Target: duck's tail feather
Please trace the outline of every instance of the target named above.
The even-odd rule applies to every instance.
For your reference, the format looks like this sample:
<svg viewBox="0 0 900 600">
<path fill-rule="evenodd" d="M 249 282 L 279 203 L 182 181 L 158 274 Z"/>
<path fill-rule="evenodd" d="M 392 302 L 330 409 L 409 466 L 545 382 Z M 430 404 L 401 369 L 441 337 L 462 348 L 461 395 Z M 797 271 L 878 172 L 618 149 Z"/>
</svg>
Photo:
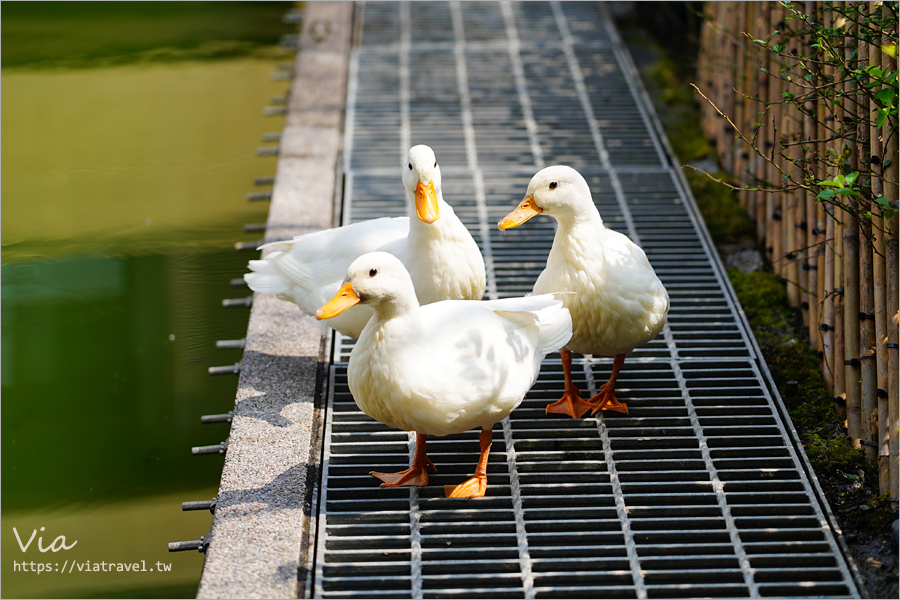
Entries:
<svg viewBox="0 0 900 600">
<path fill-rule="evenodd" d="M 560 349 L 568 342 L 572 335 L 572 322 L 570 313 L 564 306 L 562 301 L 552 293 L 541 295 L 490 301 L 489 305 L 494 311 L 508 319 L 523 326 L 533 326 L 537 324 L 539 331 L 536 349 L 542 357 Z"/>
<path fill-rule="evenodd" d="M 279 258 L 285 255 L 281 252 L 274 252 L 262 259 L 249 261 L 248 266 L 252 272 L 244 274 L 244 279 L 252 290 L 259 293 L 280 294 L 288 294 L 291 289 L 291 282 L 285 275 L 283 267 Z"/>
<path fill-rule="evenodd" d="M 568 309 L 564 307 L 561 301 L 557 301 L 539 311 L 540 337 L 539 342 L 541 354 L 545 356 L 562 348 L 572 338 L 572 320 Z"/>
</svg>

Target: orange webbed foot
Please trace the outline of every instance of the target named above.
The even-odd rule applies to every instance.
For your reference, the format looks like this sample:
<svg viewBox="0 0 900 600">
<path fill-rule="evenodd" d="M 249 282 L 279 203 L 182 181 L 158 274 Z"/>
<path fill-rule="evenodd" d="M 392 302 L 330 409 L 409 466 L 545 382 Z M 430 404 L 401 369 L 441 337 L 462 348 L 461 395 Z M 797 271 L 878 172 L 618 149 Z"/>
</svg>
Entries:
<svg viewBox="0 0 900 600">
<path fill-rule="evenodd" d="M 370 475 L 374 476 L 382 481 L 381 487 L 424 486 L 428 484 L 429 478 L 427 470 L 419 466 L 414 466 L 406 470 L 396 473 L 390 473 L 370 472 Z M 428 460 L 429 466 L 433 467 L 430 460 Z"/>
<path fill-rule="evenodd" d="M 573 418 L 579 418 L 590 410 L 594 409 L 595 405 L 585 402 L 580 396 L 576 390 L 567 390 L 561 399 L 556 402 L 549 404 L 544 411 L 549 414 L 551 413 L 568 415 Z"/>
<path fill-rule="evenodd" d="M 476 475 L 476 476 L 458 485 L 444 485 L 445 497 L 452 498 L 465 498 L 482 497 L 485 495 L 487 482 L 485 477 Z"/>
<path fill-rule="evenodd" d="M 612 391 L 608 392 L 601 387 L 601 392 L 590 399 L 592 416 L 602 410 L 608 410 L 628 414 L 628 409 L 626 404 L 618 401 Z"/>
</svg>

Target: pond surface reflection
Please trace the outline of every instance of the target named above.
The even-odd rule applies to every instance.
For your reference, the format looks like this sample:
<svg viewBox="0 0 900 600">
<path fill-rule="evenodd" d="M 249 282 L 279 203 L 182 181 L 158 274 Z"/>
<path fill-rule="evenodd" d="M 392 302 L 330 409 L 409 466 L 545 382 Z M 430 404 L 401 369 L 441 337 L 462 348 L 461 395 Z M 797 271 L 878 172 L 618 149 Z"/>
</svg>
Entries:
<svg viewBox="0 0 900 600">
<path fill-rule="evenodd" d="M 166 542 L 198 538 L 209 530 L 210 513 L 181 513 L 180 501 L 210 499 L 216 492 L 222 461 L 218 456 L 192 457 L 191 446 L 220 443 L 227 435 L 226 425 L 199 425 L 202 414 L 226 412 L 233 406 L 236 378 L 208 376 L 207 367 L 240 361 L 240 350 L 216 350 L 215 340 L 243 338 L 249 310 L 222 307 L 221 299 L 249 295 L 228 282 L 244 273 L 249 254 L 235 252 L 233 242 L 261 237 L 260 233 L 243 234 L 244 223 L 265 222 L 267 205 L 244 200 L 256 176 L 275 174 L 275 158 L 254 156 L 263 131 L 281 131 L 282 119 L 262 116 L 271 96 L 286 93 L 287 84 L 269 79 L 278 62 L 292 59 L 271 46 L 286 29 L 279 19 L 292 5 L 246 6 L 245 21 L 259 38 L 259 19 L 269 17 L 267 42 L 240 40 L 240 3 L 226 9 L 230 56 L 201 61 L 189 42 L 153 41 L 167 44 L 163 62 L 147 55 L 149 42 L 124 59 L 111 51 L 80 63 L 28 63 L 23 51 L 9 52 L 20 61 L 2 70 L 2 554 L 2 596 L 10 597 L 194 597 L 203 559 L 198 553 L 168 554 Z M 182 19 L 175 10 L 165 23 L 187 22 L 214 29 L 220 3 L 189 4 Z M 40 31 L 39 19 L 18 17 L 3 4 L 4 60 L 11 44 L 6 31 Z M 140 11 L 133 7 L 107 11 L 120 28 L 142 21 Z M 71 14 L 41 17 L 48 33 L 71 26 Z M 61 534 L 72 549 L 43 552 Z M 99 31 L 109 22 L 89 14 L 84 22 Z M 204 30 L 206 47 L 217 36 Z"/>
</svg>

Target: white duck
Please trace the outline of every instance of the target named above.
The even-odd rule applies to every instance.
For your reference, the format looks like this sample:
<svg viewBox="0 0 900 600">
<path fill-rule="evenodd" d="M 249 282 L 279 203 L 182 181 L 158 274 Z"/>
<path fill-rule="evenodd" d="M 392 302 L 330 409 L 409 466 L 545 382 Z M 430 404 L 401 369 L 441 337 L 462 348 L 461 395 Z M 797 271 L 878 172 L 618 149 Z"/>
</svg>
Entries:
<svg viewBox="0 0 900 600">
<path fill-rule="evenodd" d="M 571 317 L 560 301 L 549 295 L 488 301 L 445 301 L 419 306 L 409 273 L 395 256 L 381 252 L 362 255 L 349 266 L 347 280 L 333 299 L 320 308 L 315 317 L 328 319 L 361 302 L 375 310 L 351 352 L 348 367 L 348 384 L 358 407 L 366 414 L 389 426 L 417 433 L 416 446 L 411 468 L 398 473 L 371 473 L 389 487 L 428 485 L 428 467 L 434 467 L 426 454 L 426 435 L 444 436 L 480 427 L 481 454 L 474 477 L 458 486 L 444 486 L 447 497 L 477 497 L 485 494 L 487 461 L 491 443 L 493 424 L 505 418 L 517 407 L 538 376 L 543 358 L 563 346 L 571 336 Z"/>
<path fill-rule="evenodd" d="M 530 180 L 524 201 L 497 224 L 503 230 L 520 225 L 535 215 L 543 213 L 557 219 L 558 226 L 545 268 L 532 288 L 535 294 L 568 291 L 574 294 L 561 296 L 573 319 L 573 336 L 561 354 L 566 389 L 561 400 L 547 406 L 547 412 L 567 414 L 577 419 L 590 409 L 593 413 L 607 409 L 627 413 L 626 405 L 618 401 L 614 394 L 617 376 L 627 354 L 636 347 L 656 337 L 665 325 L 669 304 L 668 294 L 652 268 L 643 250 L 624 235 L 605 227 L 594 203 L 587 183 L 578 172 L 568 166 L 552 166 L 541 170 Z M 583 400 L 571 379 L 571 355 L 573 351 L 585 354 L 615 356 L 610 380 L 588 401 Z"/>
<path fill-rule="evenodd" d="M 410 213 L 409 217 L 381 218 L 299 236 L 289 241 L 269 243 L 264 246 L 287 245 L 287 250 L 273 252 L 261 260 L 249 261 L 251 272 L 244 275 L 249 287 L 256 292 L 277 294 L 279 298 L 293 302 L 305 313 L 311 315 L 338 290 L 351 262 L 365 252 L 386 251 L 400 258 L 411 274 L 417 294 L 423 304 L 449 299 L 482 299 L 485 287 L 485 267 L 479 248 L 467 229 L 443 199 L 441 187 L 441 173 L 432 148 L 419 144 L 409 150 L 407 163 L 401 174 Z M 358 337 L 372 313 L 370 308 L 360 305 L 329 321 L 328 325 L 350 337 Z"/>
</svg>

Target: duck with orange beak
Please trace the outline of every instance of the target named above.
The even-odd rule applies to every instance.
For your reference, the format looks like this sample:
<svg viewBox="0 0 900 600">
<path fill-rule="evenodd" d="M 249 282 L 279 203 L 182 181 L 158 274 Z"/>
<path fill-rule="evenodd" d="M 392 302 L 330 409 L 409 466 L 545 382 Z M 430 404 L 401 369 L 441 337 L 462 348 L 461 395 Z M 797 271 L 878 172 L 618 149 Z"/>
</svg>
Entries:
<svg viewBox="0 0 900 600">
<path fill-rule="evenodd" d="M 283 247 L 249 263 L 250 271 L 243 277 L 255 292 L 276 294 L 279 298 L 295 303 L 305 314 L 314 315 L 317 309 L 336 293 L 351 262 L 362 254 L 374 251 L 385 251 L 397 256 L 409 271 L 419 300 L 425 304 L 448 299 L 482 299 L 485 287 L 485 265 L 478 246 L 467 229 L 443 198 L 441 172 L 432 149 L 424 144 L 411 147 L 402 170 L 402 180 L 410 216 L 393 218 L 385 217 L 303 235 L 288 240 L 266 244 L 260 248 Z M 370 307 L 357 306 L 324 322 L 345 335 L 356 339 L 372 314 Z"/>
<path fill-rule="evenodd" d="M 497 224 L 502 231 L 520 225 L 537 215 L 546 215 L 557 219 L 558 226 L 545 268 L 534 284 L 533 293 L 573 292 L 560 297 L 571 312 L 574 336 L 560 353 L 565 381 L 564 395 L 560 400 L 547 406 L 547 412 L 565 414 L 577 418 L 590 411 L 610 410 L 627 413 L 627 406 L 615 397 L 616 380 L 626 355 L 636 347 L 655 338 L 665 326 L 670 298 L 642 249 L 625 236 L 605 226 L 593 201 L 588 184 L 578 172 L 568 166 L 552 166 L 539 171 L 530 181 L 523 201 Z M 572 352 L 614 357 L 611 376 L 598 393 L 587 401 L 582 399 L 571 377 Z"/>
<path fill-rule="evenodd" d="M 359 305 L 369 306 L 374 312 L 354 346 L 348 364 L 348 385 L 356 403 L 364 413 L 391 427 L 416 432 L 416 446 L 411 467 L 398 473 L 371 472 L 386 487 L 428 485 L 431 463 L 426 452 L 426 436 L 444 436 L 480 427 L 480 456 L 474 477 L 460 484 L 444 486 L 446 497 L 467 498 L 484 496 L 487 486 L 487 466 L 494 424 L 513 412 L 538 377 L 544 356 L 561 348 L 572 335 L 571 317 L 560 300 L 551 295 L 484 301 L 445 301 L 419 306 L 409 273 L 395 256 L 380 252 L 365 254 L 349 265 L 347 279 L 336 295 L 316 312 L 317 319 L 331 319 Z"/>
</svg>

